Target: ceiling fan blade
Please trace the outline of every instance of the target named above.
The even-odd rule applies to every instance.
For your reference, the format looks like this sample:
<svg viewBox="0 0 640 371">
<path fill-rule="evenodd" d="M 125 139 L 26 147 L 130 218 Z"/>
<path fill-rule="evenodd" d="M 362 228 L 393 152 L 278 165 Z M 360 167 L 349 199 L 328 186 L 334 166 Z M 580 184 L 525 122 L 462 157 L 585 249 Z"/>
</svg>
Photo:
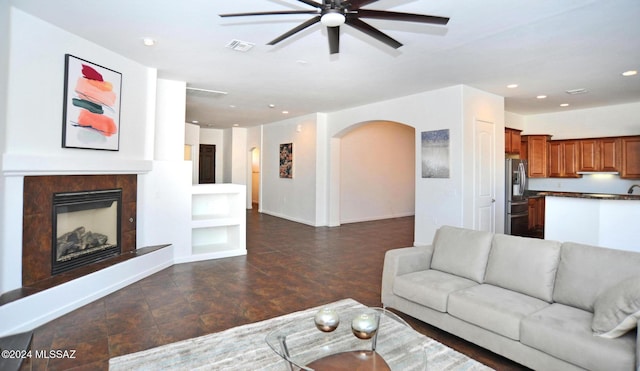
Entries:
<svg viewBox="0 0 640 371">
<path fill-rule="evenodd" d="M 307 28 L 316 23 L 320 22 L 321 15 L 320 17 L 319 15 L 313 18 L 312 18 L 305 22 L 290 30 L 284 34 L 269 42 L 267 45 L 274 45 L 283 40 Z"/>
<path fill-rule="evenodd" d="M 385 19 L 385 20 L 402 21 L 425 23 L 442 25 L 446 25 L 450 18 L 436 16 L 406 13 L 386 11 L 362 9 L 357 9 L 357 16 L 362 18 Z"/>
<path fill-rule="evenodd" d="M 222 17 L 229 17 L 250 16 L 273 15 L 297 14 L 316 14 L 319 12 L 315 10 L 293 10 L 289 11 L 282 11 L 260 12 L 241 13 L 221 14 L 218 16 Z"/>
<path fill-rule="evenodd" d="M 368 35 L 396 49 L 402 46 L 403 44 L 394 39 L 370 25 L 366 23 L 355 17 L 347 17 L 346 24 L 347 24 Z"/>
<path fill-rule="evenodd" d="M 298 1 L 317 8 L 322 8 L 322 4 L 316 3 L 315 1 L 309 0 L 298 0 Z"/>
<path fill-rule="evenodd" d="M 340 30 L 340 29 L 339 25 L 335 27 L 327 27 L 329 44 L 330 54 L 334 54 L 339 53 Z"/>
<path fill-rule="evenodd" d="M 350 0 L 352 1 L 345 0 L 347 1 L 343 1 L 343 3 L 347 2 L 352 4 L 351 5 L 350 9 L 358 9 L 369 4 L 379 1 L 377 0 Z"/>
</svg>

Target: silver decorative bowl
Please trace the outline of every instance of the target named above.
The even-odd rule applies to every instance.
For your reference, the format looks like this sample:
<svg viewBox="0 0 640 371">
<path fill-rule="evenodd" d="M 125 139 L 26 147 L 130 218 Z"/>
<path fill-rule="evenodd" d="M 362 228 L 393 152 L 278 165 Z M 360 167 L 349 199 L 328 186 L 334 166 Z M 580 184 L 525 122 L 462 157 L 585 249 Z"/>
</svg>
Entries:
<svg viewBox="0 0 640 371">
<path fill-rule="evenodd" d="M 356 316 L 353 320 L 351 326 L 353 334 L 360 339 L 366 340 L 372 338 L 375 334 L 378 328 L 379 318 L 377 314 L 373 313 L 366 313 Z"/>
<path fill-rule="evenodd" d="M 327 332 L 332 332 L 338 327 L 340 320 L 338 313 L 334 310 L 329 308 L 323 308 L 317 312 L 314 318 L 315 325 L 320 331 Z"/>
</svg>

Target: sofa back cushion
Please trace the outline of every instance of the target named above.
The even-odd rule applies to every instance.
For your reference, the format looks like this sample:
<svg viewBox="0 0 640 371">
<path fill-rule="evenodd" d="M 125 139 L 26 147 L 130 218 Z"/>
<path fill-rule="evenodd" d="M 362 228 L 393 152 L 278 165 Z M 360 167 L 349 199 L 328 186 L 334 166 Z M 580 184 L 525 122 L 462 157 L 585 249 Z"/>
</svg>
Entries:
<svg viewBox="0 0 640 371">
<path fill-rule="evenodd" d="M 562 244 L 560 260 L 553 296 L 555 302 L 572 306 L 592 312 L 594 311 L 594 303 L 599 294 L 618 283 L 630 277 L 640 275 L 640 253 L 636 252 L 617 250 L 574 243 L 566 242 Z"/>
<path fill-rule="evenodd" d="M 493 234 L 489 232 L 479 231 L 448 226 L 442 226 L 437 232 L 433 242 L 434 250 L 431 264 L 431 268 L 444 272 L 467 278 L 479 283 L 483 282 Z"/>
<path fill-rule="evenodd" d="M 493 237 L 492 247 L 489 257 L 485 279 L 486 283 L 531 296 L 548 302 L 552 302 L 554 283 L 560 257 L 561 242 L 498 234 Z"/>
</svg>

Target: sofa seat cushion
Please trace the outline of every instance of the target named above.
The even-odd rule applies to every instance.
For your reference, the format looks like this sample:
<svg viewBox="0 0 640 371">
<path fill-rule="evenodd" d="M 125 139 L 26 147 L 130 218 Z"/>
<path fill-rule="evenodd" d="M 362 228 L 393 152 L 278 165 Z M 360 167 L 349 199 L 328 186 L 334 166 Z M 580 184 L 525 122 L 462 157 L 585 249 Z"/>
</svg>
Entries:
<svg viewBox="0 0 640 371">
<path fill-rule="evenodd" d="M 545 301 L 512 291 L 491 285 L 483 284 L 454 292 L 449 295 L 448 308 L 448 313 L 460 319 L 514 340 L 520 340 L 520 323 L 523 318 L 550 305 Z"/>
<path fill-rule="evenodd" d="M 619 338 L 610 339 L 594 336 L 591 328 L 593 313 L 565 305 L 554 303 L 548 307 L 529 316 L 522 321 L 521 332 L 521 343 L 586 369 L 593 370 L 634 370 L 635 358 L 635 330 Z"/>
<path fill-rule="evenodd" d="M 398 296 L 441 312 L 447 312 L 447 302 L 450 293 L 462 289 L 478 285 L 477 283 L 471 280 L 435 270 L 430 269 L 397 276 L 393 286 L 393 293 Z"/>
<path fill-rule="evenodd" d="M 528 295 L 551 303 L 555 278 L 560 256 L 560 242 L 499 234 L 495 234 L 490 254 L 484 283 L 490 284 Z"/>
<path fill-rule="evenodd" d="M 431 265 L 431 268 L 473 280 L 481 284 L 484 278 L 493 236 L 491 232 L 473 230 L 448 226 L 443 226 L 437 230 L 433 243 L 434 249 Z"/>
</svg>

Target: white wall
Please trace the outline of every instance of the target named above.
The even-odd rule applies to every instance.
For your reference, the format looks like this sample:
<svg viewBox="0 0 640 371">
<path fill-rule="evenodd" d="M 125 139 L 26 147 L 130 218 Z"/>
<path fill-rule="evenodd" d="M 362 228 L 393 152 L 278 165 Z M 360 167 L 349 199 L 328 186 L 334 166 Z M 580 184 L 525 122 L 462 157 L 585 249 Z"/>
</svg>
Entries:
<svg viewBox="0 0 640 371">
<path fill-rule="evenodd" d="M 596 108 L 544 114 L 525 116 L 525 129 L 522 134 L 547 134 L 552 135 L 552 140 L 559 139 L 567 139 L 614 136 L 635 135 L 640 134 L 640 102 L 627 104 L 608 106 Z"/>
<path fill-rule="evenodd" d="M 58 174 L 134 173 L 142 173 L 150 171 L 153 152 L 156 69 L 148 68 L 18 10 L 10 7 L 10 38 L 6 112 L 4 112 L 6 140 L 2 164 L 2 208 L 4 221 L 0 226 L 0 255 L 1 271 L 0 293 L 21 287 L 22 203 L 16 195 L 22 194 L 22 176 L 27 175 Z M 64 58 L 65 52 L 123 73 L 119 151 L 107 151 L 61 148 L 64 68 Z"/>
<path fill-rule="evenodd" d="M 464 104 L 463 125 L 464 142 L 460 148 L 463 152 L 462 156 L 464 160 L 462 189 L 463 193 L 463 226 L 470 228 L 476 228 L 478 223 L 476 221 L 476 182 L 480 175 L 473 173 L 476 169 L 476 161 L 479 161 L 475 147 L 475 126 L 477 121 L 492 123 L 494 130 L 493 135 L 495 143 L 493 147 L 494 153 L 493 173 L 494 195 L 494 232 L 504 232 L 505 194 L 504 186 L 505 182 L 504 130 L 505 124 L 504 99 L 505 98 L 463 85 L 463 100 Z"/>
<path fill-rule="evenodd" d="M 511 128 L 513 129 L 524 130 L 525 126 L 525 124 L 526 116 L 521 115 L 510 112 L 504 111 L 505 117 L 505 127 Z"/>
<path fill-rule="evenodd" d="M 138 176 L 138 194 L 137 211 L 138 215 L 137 234 L 137 243 L 139 247 L 166 244 L 174 244 L 174 257 L 178 258 L 191 255 L 191 209 L 192 163 L 184 160 L 184 148 L 185 138 L 184 121 L 186 106 L 186 82 L 158 79 L 157 89 L 156 120 L 153 171 Z"/>
<path fill-rule="evenodd" d="M 263 146 L 261 150 L 262 163 L 261 172 L 261 179 L 262 194 L 260 207 L 262 212 L 313 226 L 323 225 L 316 220 L 316 176 L 317 166 L 316 129 L 317 115 L 308 115 L 269 124 L 263 126 Z M 285 143 L 293 143 L 293 179 L 279 178 L 279 145 Z"/>
<path fill-rule="evenodd" d="M 149 98 L 149 91 L 155 93 L 155 71 L 123 57 L 16 9 L 12 7 L 11 38 L 7 114 L 7 143 L 6 152 L 13 155 L 43 156 L 49 160 L 56 157 L 69 163 L 81 156 L 84 161 L 92 161 L 98 167 L 106 161 L 129 160 L 148 160 L 154 143 L 146 141 L 149 133 L 153 134 L 153 115 L 149 116 L 147 102 L 155 100 L 155 95 Z M 120 126 L 120 151 L 91 151 L 80 149 L 61 148 L 64 68 L 65 53 L 102 65 L 123 74 Z"/>
<path fill-rule="evenodd" d="M 172 182 L 166 182 L 164 178 L 178 173 L 184 161 L 161 161 L 153 163 L 154 153 L 156 106 L 156 70 L 139 64 L 18 10 L 10 7 L 8 20 L 6 2 L 0 2 L 0 79 L 2 92 L 0 98 L 7 98 L 1 102 L 2 171 L 0 201 L 2 214 L 0 226 L 0 294 L 21 287 L 22 243 L 22 196 L 25 175 L 106 174 L 139 174 L 138 195 L 139 204 L 137 225 L 147 228 L 168 228 L 155 224 L 145 201 L 151 199 L 159 203 L 153 211 L 167 215 L 177 212 L 161 207 L 173 205 L 165 203 L 167 198 L 175 192 Z M 67 53 L 123 73 L 120 124 L 120 145 L 118 151 L 108 151 L 61 148 L 64 57 Z M 169 247 L 75 280 L 17 301 L 0 306 L 0 317 L 7 320 L 0 321 L 0 337 L 17 330 L 28 330 L 132 283 L 171 264 L 175 248 Z M 159 98 L 184 94 L 184 83 L 161 83 Z M 168 113 L 172 117 L 182 116 L 176 126 L 180 128 L 184 121 L 184 107 L 172 104 Z M 165 130 L 174 130 L 161 121 L 159 145 L 169 146 Z M 161 91 L 168 86 L 182 85 L 182 91 Z M 138 249 L 148 240 L 142 232 L 138 237 Z M 169 237 L 161 243 L 174 243 L 178 246 L 184 246 L 176 239 Z M 177 136 L 178 146 L 175 153 L 182 150 L 183 137 Z M 147 180 L 154 177 L 152 188 Z M 174 153 L 173 148 L 167 148 L 170 155 Z M 178 166 L 162 167 L 168 163 Z"/>
<path fill-rule="evenodd" d="M 415 129 L 401 124 L 383 121 L 376 121 L 358 126 L 344 135 L 341 140 L 340 189 L 340 223 L 347 223 L 414 215 L 415 207 Z"/>
<path fill-rule="evenodd" d="M 192 178 L 192 184 L 198 184 L 199 180 L 199 160 L 198 156 L 199 152 L 200 134 L 200 126 L 193 124 L 185 123 L 185 145 L 190 145 L 191 147 Z"/>
<path fill-rule="evenodd" d="M 551 134 L 553 139 L 566 139 L 617 136 L 640 135 L 640 102 L 627 104 L 601 107 L 581 110 L 526 116 L 525 121 L 525 130 L 523 134 Z M 638 180 L 626 180 L 614 175 L 585 175 L 581 178 L 572 179 L 554 178 L 541 179 L 535 178 L 530 179 L 530 189 L 535 190 L 560 191 L 590 193 L 604 193 L 625 194 L 630 185 L 638 183 Z"/>
<path fill-rule="evenodd" d="M 231 172 L 230 183 L 246 185 L 248 177 L 247 176 L 248 164 L 247 129 L 244 128 L 235 127 L 231 129 L 231 141 L 230 145 L 231 149 Z"/>
<path fill-rule="evenodd" d="M 0 1 L 0 153 L 4 153 L 6 145 L 5 142 L 7 122 L 6 110 L 7 106 L 8 86 L 8 78 L 9 74 L 8 67 L 9 63 L 10 23 L 10 8 L 7 1 Z M 8 225 L 9 218 L 12 216 L 7 214 L 9 209 L 8 190 L 3 176 L 0 180 L 0 266 L 3 270 L 10 263 L 5 259 L 9 259 L 9 254 L 5 250 L 4 246 L 9 246 L 10 241 L 6 237 L 3 226 Z M 0 293 L 5 291 L 4 287 L 11 285 L 6 281 L 12 278 L 3 271 L 0 275 Z M 2 162 L 0 162 L 0 170 L 2 170 Z"/>
<path fill-rule="evenodd" d="M 155 128 L 154 159 L 164 161 L 184 161 L 185 130 L 183 125 L 186 114 L 186 82 L 162 79 L 158 79 L 156 93 L 156 123 Z"/>
<path fill-rule="evenodd" d="M 340 198 L 338 193 L 340 181 L 338 172 L 340 161 L 340 142 L 339 138 L 348 127 L 357 123 L 378 120 L 394 121 L 416 128 L 415 143 L 416 148 L 421 148 L 421 131 L 450 129 L 450 153 L 451 173 L 449 179 L 421 179 L 420 150 L 415 153 L 416 165 L 414 170 L 416 178 L 415 223 L 415 244 L 430 244 L 436 231 L 443 224 L 470 227 L 468 218 L 463 217 L 473 212 L 469 205 L 469 201 L 464 199 L 463 188 L 469 174 L 464 172 L 470 155 L 462 149 L 468 140 L 465 133 L 474 122 L 473 118 L 484 118 L 496 121 L 496 125 L 504 127 L 503 106 L 502 98 L 462 86 L 451 87 L 357 107 L 329 114 L 330 156 L 331 160 L 329 182 L 329 225 L 338 225 Z M 503 191 L 498 191 L 498 197 L 504 198 Z M 503 136 L 498 136 L 495 141 L 503 141 Z M 498 183 L 497 187 L 504 186 Z"/>
</svg>

